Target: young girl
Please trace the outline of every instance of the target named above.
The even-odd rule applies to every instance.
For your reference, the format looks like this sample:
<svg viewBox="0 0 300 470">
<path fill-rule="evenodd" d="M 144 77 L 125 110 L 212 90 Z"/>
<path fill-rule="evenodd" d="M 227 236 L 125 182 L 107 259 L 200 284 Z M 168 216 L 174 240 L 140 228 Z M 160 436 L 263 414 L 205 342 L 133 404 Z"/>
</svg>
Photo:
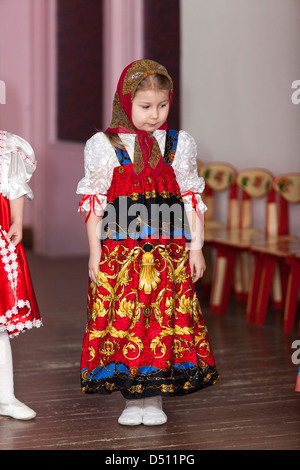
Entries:
<svg viewBox="0 0 300 470">
<path fill-rule="evenodd" d="M 90 252 L 89 263 L 88 320 L 83 342 L 81 366 L 82 392 L 108 394 L 119 389 L 126 400 L 124 410 L 118 422 L 124 425 L 156 425 L 165 423 L 168 419 L 162 409 L 162 397 L 182 396 L 216 383 L 217 373 L 207 332 L 193 283 L 203 275 L 205 264 L 201 249 L 203 241 L 203 213 L 206 209 L 200 195 L 204 188 L 204 182 L 197 173 L 195 141 L 185 132 L 168 130 L 167 119 L 173 96 L 173 83 L 166 69 L 155 61 L 139 60 L 126 67 L 120 78 L 114 100 L 111 126 L 105 133 L 98 132 L 87 142 L 85 150 L 85 177 L 79 182 L 77 193 L 84 194 L 79 209 L 87 212 L 86 223 Z"/>
<path fill-rule="evenodd" d="M 14 391 L 12 357 L 10 339 L 31 328 L 41 326 L 41 319 L 32 284 L 23 246 L 21 242 L 22 235 L 24 196 L 33 199 L 33 194 L 27 183 L 35 170 L 36 164 L 34 153 L 30 145 L 23 139 L 13 134 L 0 130 L 0 415 L 9 416 L 16 419 L 25 420 L 32 419 L 36 416 L 35 412 L 15 398 Z"/>
</svg>

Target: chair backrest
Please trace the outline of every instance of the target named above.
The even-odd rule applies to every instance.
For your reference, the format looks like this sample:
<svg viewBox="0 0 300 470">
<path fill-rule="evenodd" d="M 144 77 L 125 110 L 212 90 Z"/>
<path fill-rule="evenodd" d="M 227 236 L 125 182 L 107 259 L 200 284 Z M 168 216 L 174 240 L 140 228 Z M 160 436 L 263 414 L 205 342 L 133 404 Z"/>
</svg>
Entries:
<svg viewBox="0 0 300 470">
<path fill-rule="evenodd" d="M 199 175 L 203 177 L 206 183 L 203 195 L 203 199 L 208 208 L 207 212 L 205 214 L 205 222 L 206 226 L 217 227 L 223 225 L 225 225 L 215 219 L 215 193 L 218 192 L 228 191 L 227 223 L 229 227 L 238 222 L 238 216 L 239 218 L 237 195 L 233 188 L 235 187 L 236 169 L 231 165 L 224 162 L 212 162 L 208 164 L 202 164 L 199 170 Z"/>
<path fill-rule="evenodd" d="M 240 225 L 240 229 L 247 229 L 252 228 L 253 221 L 252 206 L 252 198 L 260 198 L 267 197 L 266 202 L 266 212 L 265 231 L 269 236 L 270 229 L 269 225 L 270 215 L 273 211 L 276 211 L 276 203 L 274 195 L 273 185 L 272 187 L 274 177 L 273 177 L 272 173 L 265 169 L 259 168 L 250 168 L 239 172 L 236 179 L 238 187 L 242 190 Z M 274 227 L 275 232 L 278 229 Z"/>
<path fill-rule="evenodd" d="M 280 175 L 274 179 L 273 184 L 275 191 L 279 193 L 282 198 L 291 203 L 300 203 L 300 173 L 290 173 L 288 174 Z"/>
<path fill-rule="evenodd" d="M 278 234 L 281 235 L 289 234 L 289 203 L 296 204 L 300 202 L 300 173 L 288 173 L 276 177 L 273 182 L 273 187 L 276 192 L 279 196 L 278 201 Z"/>
</svg>

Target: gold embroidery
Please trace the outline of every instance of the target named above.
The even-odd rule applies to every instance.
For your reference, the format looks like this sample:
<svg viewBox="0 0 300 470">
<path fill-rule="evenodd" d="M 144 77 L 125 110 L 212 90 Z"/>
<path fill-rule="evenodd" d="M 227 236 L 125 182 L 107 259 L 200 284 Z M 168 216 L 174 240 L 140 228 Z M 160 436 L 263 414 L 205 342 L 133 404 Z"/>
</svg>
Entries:
<svg viewBox="0 0 300 470">
<path fill-rule="evenodd" d="M 143 340 L 140 336 L 140 330 L 135 328 L 140 321 L 148 328 L 155 320 L 161 329 L 151 341 L 150 348 L 156 358 L 162 358 L 166 355 L 167 349 L 165 338 L 173 337 L 173 350 L 174 358 L 182 358 L 185 351 L 196 350 L 201 360 L 210 354 L 210 345 L 208 340 L 206 327 L 201 321 L 202 312 L 195 292 L 187 284 L 183 293 L 183 282 L 188 279 L 187 264 L 188 251 L 184 248 L 172 241 L 167 248 L 163 245 L 155 245 L 148 243 L 130 248 L 118 244 L 110 253 L 104 244 L 98 277 L 97 285 L 93 287 L 94 300 L 89 315 L 90 323 L 89 328 L 89 340 L 103 339 L 100 345 L 99 353 L 102 358 L 99 362 L 103 365 L 108 362 L 110 357 L 121 348 L 123 354 L 129 361 L 137 359 L 144 349 Z M 182 326 L 173 323 L 177 312 L 183 315 L 189 315 L 193 320 L 193 326 Z M 131 283 L 134 272 L 139 274 L 138 288 L 130 290 L 125 296 L 125 287 Z M 159 289 L 162 272 L 166 273 L 170 282 Z M 116 317 L 122 318 L 123 329 L 116 329 L 115 324 Z M 89 346 L 90 362 L 97 356 L 94 347 Z M 111 275 L 101 270 L 101 265 L 106 265 L 110 269 Z M 146 294 L 145 301 L 139 301 L 139 290 Z M 104 329 L 97 328 L 97 321 L 105 321 Z M 148 294 L 156 292 L 155 297 L 149 295 L 150 302 L 145 304 Z M 170 289 L 170 283 L 177 285 L 176 290 Z M 173 256 L 170 251 L 173 245 Z M 163 316 L 160 311 L 165 311 Z"/>
<path fill-rule="evenodd" d="M 135 193 L 133 193 L 129 196 L 131 199 L 136 201 L 137 199 L 138 201 L 139 195 L 140 194 L 133 192 Z"/>
<path fill-rule="evenodd" d="M 145 318 L 145 327 L 148 328 L 149 328 L 149 324 L 150 316 L 151 318 L 153 312 L 152 311 L 151 307 L 147 306 L 146 306 L 143 311 L 143 314 Z"/>
<path fill-rule="evenodd" d="M 160 282 L 159 273 L 156 269 L 155 266 L 154 256 L 152 252 L 147 252 L 143 254 L 141 265 L 140 277 L 139 288 L 144 290 L 145 293 L 151 293 L 151 291 L 156 289 L 159 282 Z"/>
<path fill-rule="evenodd" d="M 169 80 L 171 84 L 171 89 L 173 92 L 173 85 L 172 80 L 165 67 L 152 60 L 140 60 L 135 62 L 131 68 L 127 72 L 124 81 L 122 93 L 125 94 L 131 93 L 131 99 L 133 100 L 135 93 L 137 87 L 139 83 L 149 75 L 158 73 L 166 76 Z"/>
</svg>

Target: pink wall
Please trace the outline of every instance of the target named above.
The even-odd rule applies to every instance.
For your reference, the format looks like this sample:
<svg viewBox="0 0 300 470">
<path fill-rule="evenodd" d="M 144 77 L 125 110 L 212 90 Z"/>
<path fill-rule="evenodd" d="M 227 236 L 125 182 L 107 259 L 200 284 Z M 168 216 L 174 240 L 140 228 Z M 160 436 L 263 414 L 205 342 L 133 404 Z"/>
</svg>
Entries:
<svg viewBox="0 0 300 470">
<path fill-rule="evenodd" d="M 225 7 L 222 0 L 216 0 L 211 4 L 202 0 L 182 1 L 182 121 L 185 129 L 193 134 L 197 141 L 200 152 L 205 158 L 229 160 L 239 168 L 247 167 L 249 161 L 270 167 L 276 165 L 276 172 L 295 167 L 295 155 L 299 164 L 299 106 L 292 105 L 290 98 L 292 81 L 298 79 L 297 42 L 299 35 L 299 29 L 296 23 L 297 0 L 291 0 L 289 9 L 284 7 L 285 2 L 278 0 L 265 0 L 263 10 L 260 1 L 228 0 Z M 38 253 L 53 256 L 60 256 L 87 253 L 85 226 L 77 211 L 78 198 L 75 193 L 78 180 L 83 176 L 83 145 L 57 142 L 55 136 L 55 0 L 0 0 L 0 80 L 5 80 L 7 92 L 6 104 L 0 104 L 0 127 L 19 134 L 28 139 L 36 151 L 38 166 L 31 183 L 36 199 L 26 204 L 25 223 L 33 226 L 35 233 L 35 248 Z M 105 43 L 104 119 L 108 124 L 111 116 L 111 104 L 118 77 L 124 66 L 143 55 L 142 0 L 105 0 L 105 26 L 103 32 Z M 253 72 L 253 81 L 247 72 L 249 53 L 240 57 L 240 79 L 236 85 L 231 76 L 232 68 L 218 68 L 228 57 L 234 59 L 241 35 L 258 66 Z M 253 130 L 249 124 L 257 125 L 257 109 L 251 96 L 244 91 L 258 81 L 258 72 L 266 84 L 265 90 L 272 96 L 255 94 L 254 99 L 270 96 L 266 109 L 259 106 L 260 129 L 253 140 Z M 268 64 L 272 65 L 272 82 L 268 81 L 267 69 L 262 61 L 260 43 L 268 46 Z M 232 99 L 227 106 L 228 95 L 220 94 L 213 110 L 209 96 L 212 101 L 220 89 L 220 80 L 225 81 Z M 226 113 L 227 108 L 232 111 L 232 100 L 242 103 L 242 114 L 238 113 L 229 119 Z M 242 125 L 241 116 L 246 122 L 242 129 L 230 138 L 234 116 L 238 125 Z M 278 90 L 284 93 L 284 112 L 277 112 Z M 299 216 L 292 219 L 293 228 L 299 231 Z M 250 17 L 257 18 L 259 28 L 251 27 Z M 277 15 L 276 8 L 267 8 L 271 4 L 277 5 L 281 13 Z M 273 136 L 286 146 L 276 146 Z M 199 87 L 199 77 L 206 83 L 206 87 Z M 195 62 L 195 40 L 199 59 Z M 215 128 L 220 130 L 216 137 Z M 276 35 L 276 28 L 282 33 Z M 242 33 L 248 27 L 247 34 Z"/>
<path fill-rule="evenodd" d="M 35 196 L 34 201 L 26 204 L 25 223 L 34 226 L 36 252 L 47 256 L 65 256 L 77 254 L 86 254 L 88 250 L 84 223 L 77 211 L 79 197 L 75 194 L 78 181 L 83 175 L 83 145 L 72 143 L 64 143 L 56 141 L 55 122 L 55 4 L 55 0 L 0 0 L 0 79 L 5 81 L 7 89 L 6 104 L 0 107 L 0 127 L 18 134 L 29 140 L 36 153 L 38 165 L 31 184 Z M 111 116 L 111 106 L 117 80 L 122 69 L 130 62 L 142 56 L 142 1 L 136 0 L 105 0 L 105 27 L 103 32 L 105 44 L 105 82 L 103 90 L 105 101 L 104 117 L 108 124 Z"/>
<path fill-rule="evenodd" d="M 30 82 L 31 67 L 30 54 L 30 36 L 31 22 L 30 15 L 30 0 L 17 1 L 13 0 L 1 0 L 0 5 L 0 78 L 6 82 L 6 105 L 0 106 L 0 118 L 1 126 L 9 130 L 15 130 L 16 133 L 22 133 L 25 138 L 30 136 L 30 122 L 29 118 L 30 112 L 31 91 Z"/>
<path fill-rule="evenodd" d="M 31 91 L 30 80 L 31 72 L 30 49 L 30 32 L 31 24 L 29 8 L 30 4 L 29 0 L 18 1 L 10 0 L 1 0 L 0 5 L 0 79 L 4 81 L 6 86 L 6 104 L 0 104 L 0 128 L 20 135 L 29 140 L 31 139 L 30 119 Z M 32 224 L 32 206 L 30 209 L 26 203 L 25 220 L 26 224 Z"/>
</svg>

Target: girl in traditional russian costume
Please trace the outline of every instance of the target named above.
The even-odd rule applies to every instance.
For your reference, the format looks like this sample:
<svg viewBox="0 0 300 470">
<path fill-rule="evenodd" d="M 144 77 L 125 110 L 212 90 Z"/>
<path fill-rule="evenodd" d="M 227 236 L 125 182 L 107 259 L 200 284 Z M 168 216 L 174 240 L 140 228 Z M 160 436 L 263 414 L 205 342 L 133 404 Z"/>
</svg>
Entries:
<svg viewBox="0 0 300 470">
<path fill-rule="evenodd" d="M 28 183 L 36 167 L 36 160 L 32 147 L 22 138 L 5 131 L 0 131 L 0 415 L 9 416 L 16 419 L 25 420 L 32 419 L 36 416 L 35 412 L 23 403 L 16 399 L 14 392 L 13 366 L 10 340 L 20 334 L 34 327 L 40 327 L 42 322 L 33 287 L 22 241 L 23 214 L 24 208 L 24 198 L 33 199 L 33 193 Z"/>
<path fill-rule="evenodd" d="M 201 197 L 205 181 L 197 176 L 196 145 L 194 140 L 187 132 L 168 129 L 167 120 L 173 96 L 173 82 L 164 66 L 150 60 L 140 60 L 132 63 L 122 72 L 114 99 L 111 125 L 105 132 L 98 132 L 87 141 L 85 149 L 85 177 L 78 183 L 77 193 L 83 194 L 80 204 L 80 211 L 85 211 L 90 254 L 89 259 L 88 317 L 83 342 L 81 365 L 81 384 L 84 393 L 110 394 L 119 390 L 125 399 L 125 406 L 118 423 L 125 425 L 156 425 L 165 423 L 168 419 L 162 408 L 162 398 L 186 395 L 214 384 L 218 376 L 208 335 L 194 285 L 205 271 L 205 261 L 201 250 L 203 242 L 203 214 L 206 209 Z"/>
</svg>

